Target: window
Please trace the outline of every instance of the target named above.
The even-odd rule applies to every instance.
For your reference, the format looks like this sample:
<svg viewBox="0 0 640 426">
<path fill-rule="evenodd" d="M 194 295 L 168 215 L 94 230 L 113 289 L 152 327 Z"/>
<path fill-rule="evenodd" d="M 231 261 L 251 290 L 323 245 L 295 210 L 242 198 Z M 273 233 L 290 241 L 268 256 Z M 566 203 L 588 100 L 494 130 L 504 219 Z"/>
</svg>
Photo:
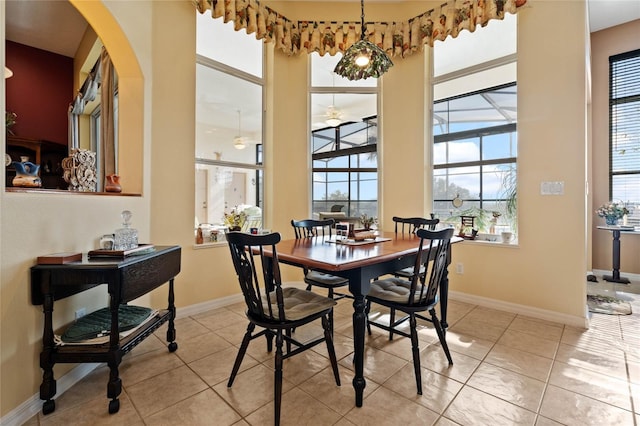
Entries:
<svg viewBox="0 0 640 426">
<path fill-rule="evenodd" d="M 263 192 L 263 169 L 262 160 L 264 79 L 263 74 L 263 43 L 243 32 L 234 31 L 232 22 L 226 24 L 220 19 L 211 19 L 210 12 L 202 15 L 198 14 L 196 70 L 196 144 L 195 166 L 196 182 L 195 207 L 195 227 L 203 229 L 203 243 L 222 241 L 225 227 L 224 216 L 234 211 L 244 211 L 247 218 L 242 229 L 262 228 Z M 246 52 L 242 55 L 236 55 L 238 51 Z"/>
<path fill-rule="evenodd" d="M 489 222 L 494 215 L 489 216 L 488 212 L 497 212 L 507 217 L 507 206 L 516 172 L 517 146 L 517 137 L 515 119 L 515 110 L 516 86 L 512 85 L 486 90 L 434 103 L 434 147 L 433 151 L 434 185 L 433 191 L 434 203 L 434 213 L 441 218 L 456 217 L 462 215 L 472 215 L 477 217 L 479 227 L 489 231 Z M 461 199 L 464 204 L 459 208 L 454 208 L 451 201 L 455 198 Z M 505 121 L 511 122 L 507 124 L 500 124 Z"/>
<path fill-rule="evenodd" d="M 640 225 L 640 50 L 637 50 L 610 57 L 610 88 L 609 111 L 610 133 L 610 196 L 612 201 L 621 201 L 626 204 L 630 212 L 629 217 L 629 225 Z"/>
<path fill-rule="evenodd" d="M 516 71 L 516 17 L 508 14 L 503 21 L 491 21 L 487 27 L 478 29 L 471 38 L 467 32 L 462 32 L 458 38 L 437 42 L 434 49 L 433 162 L 433 213 L 440 219 L 457 225 L 461 223 L 460 216 L 474 216 L 474 227 L 482 232 L 496 233 L 517 229 L 517 96 Z M 500 46 L 496 50 L 480 48 L 486 46 Z"/>
<path fill-rule="evenodd" d="M 311 79 L 310 98 L 312 119 L 311 146 L 313 178 L 312 199 L 312 214 L 320 218 L 326 212 L 341 212 L 347 217 L 358 217 L 363 214 L 377 218 L 378 207 L 377 142 L 378 137 L 377 114 L 377 80 L 373 79 L 350 81 L 334 74 L 333 70 L 341 55 L 321 57 L 314 53 L 311 57 Z"/>
</svg>

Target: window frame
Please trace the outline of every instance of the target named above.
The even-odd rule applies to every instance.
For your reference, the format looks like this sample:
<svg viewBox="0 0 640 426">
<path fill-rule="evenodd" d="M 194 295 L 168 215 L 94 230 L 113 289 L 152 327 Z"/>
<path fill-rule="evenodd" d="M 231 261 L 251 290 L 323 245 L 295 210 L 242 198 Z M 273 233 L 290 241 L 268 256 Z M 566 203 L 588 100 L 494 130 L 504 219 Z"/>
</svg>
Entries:
<svg viewBox="0 0 640 426">
<path fill-rule="evenodd" d="M 484 167 L 495 165 L 513 165 L 511 173 L 517 173 L 517 117 L 514 122 L 495 126 L 483 127 L 449 133 L 442 133 L 433 136 L 433 150 L 435 151 L 437 144 L 471 139 L 476 140 L 478 144 L 479 158 L 476 160 L 448 162 L 448 157 L 444 163 L 432 164 L 434 175 L 433 183 L 435 188 L 436 179 L 440 177 L 435 175 L 437 170 L 471 167 L 478 167 L 478 181 L 479 193 L 477 198 L 463 198 L 463 200 L 484 211 L 486 204 L 508 203 L 508 199 L 505 193 L 505 197 L 487 198 L 483 196 Z M 515 156 L 487 159 L 483 159 L 483 142 L 485 137 L 499 135 L 511 135 L 515 134 Z M 437 104 L 494 91 L 505 88 L 512 87 L 517 88 L 517 81 L 496 86 L 434 101 L 434 112 Z M 450 198 L 436 198 L 434 189 L 433 206 L 433 212 L 437 214 L 440 209 L 436 208 L 437 203 L 452 203 L 457 195 Z M 446 220 L 451 221 L 458 217 L 455 213 L 462 214 L 469 208 L 463 206 L 459 208 L 451 208 Z M 511 218 L 512 223 L 508 228 L 517 229 L 517 211 L 515 217 Z M 497 220 L 490 222 L 493 229 L 484 229 L 495 234 Z M 434 127 L 438 125 L 434 120 Z"/>
<path fill-rule="evenodd" d="M 621 123 L 624 111 L 620 111 L 618 107 L 636 103 L 640 105 L 640 49 L 615 55 L 609 56 L 609 163 L 608 184 L 609 200 L 625 203 L 630 213 L 628 219 L 629 225 L 640 225 L 640 199 L 632 200 L 623 200 L 616 194 L 614 182 L 617 178 L 625 176 L 640 177 L 640 165 L 634 170 L 616 170 L 616 159 L 624 155 L 626 150 L 620 150 L 618 146 L 619 141 L 617 137 L 619 129 L 636 132 L 640 138 L 640 122 L 638 118 L 634 121 L 632 116 L 627 118 Z M 623 78 L 625 72 L 634 78 L 627 77 L 624 86 L 620 87 L 616 82 L 616 77 Z M 637 60 L 637 63 L 633 63 L 623 69 L 618 67 L 620 63 L 630 59 Z M 632 90 L 636 89 L 635 93 L 627 94 L 624 90 Z M 640 149 L 640 142 L 635 147 L 631 146 L 632 150 Z M 618 92 L 622 92 L 617 97 Z M 636 155 L 640 158 L 640 153 Z"/>
<path fill-rule="evenodd" d="M 377 163 L 375 167 L 354 167 L 352 163 L 354 156 L 371 153 L 377 154 L 377 143 L 381 137 L 378 124 L 380 113 L 380 85 L 378 81 L 373 87 L 368 81 L 366 86 L 354 86 L 355 82 L 344 81 L 339 75 L 331 79 L 335 82 L 333 86 L 313 86 L 314 76 L 313 58 L 309 54 L 309 86 L 308 91 L 310 118 L 309 116 L 310 128 L 313 123 L 312 99 L 315 94 L 345 95 L 343 94 L 370 95 L 375 95 L 376 114 L 372 116 L 362 117 L 361 121 L 355 123 L 364 123 L 364 128 L 357 131 L 365 131 L 374 126 L 376 130 L 375 135 L 376 143 L 346 148 L 342 148 L 340 143 L 341 139 L 340 129 L 351 122 L 346 122 L 334 127 L 336 133 L 333 138 L 335 142 L 335 147 L 329 151 L 314 152 L 314 133 L 332 128 L 328 125 L 322 128 L 311 130 L 309 134 L 309 149 L 311 160 L 311 177 L 310 210 L 312 215 L 330 211 L 329 206 L 342 202 L 346 205 L 343 210 L 349 218 L 364 213 L 370 216 L 378 217 L 379 187 L 378 182 L 379 178 Z M 346 186 L 348 193 L 347 200 L 316 199 L 316 182 L 315 177 L 317 173 L 323 173 L 327 178 L 330 173 L 346 173 Z M 360 187 L 360 173 L 376 173 L 376 197 L 372 200 L 353 198 L 351 189 L 355 185 Z M 347 156 L 347 167 L 337 167 L 321 168 L 315 166 L 315 161 L 342 158 Z M 375 204 L 375 209 L 365 208 L 364 210 L 360 207 L 361 203 L 368 204 Z M 326 186 L 332 182 L 325 178 L 325 197 L 329 196 Z M 325 210 L 318 210 L 315 206 L 325 204 Z M 373 122 L 367 125 L 367 121 Z M 335 79 L 339 80 L 336 85 Z"/>
<path fill-rule="evenodd" d="M 265 169 L 263 161 L 264 155 L 265 126 L 266 76 L 267 65 L 265 48 L 263 43 L 261 47 L 262 57 L 262 75 L 258 76 L 249 72 L 239 69 L 206 56 L 196 53 L 196 66 L 202 66 L 234 78 L 259 86 L 261 94 L 261 118 L 262 124 L 261 128 L 260 143 L 248 146 L 255 150 L 254 155 L 255 163 L 247 162 L 229 161 L 213 158 L 203 158 L 196 155 L 194 159 L 194 172 L 198 170 L 198 166 L 211 166 L 227 169 L 240 169 L 249 171 L 248 176 L 254 175 L 251 181 L 255 182 L 256 190 L 254 204 L 261 209 L 260 223 L 264 224 L 264 181 Z M 204 243 L 196 246 L 219 245 L 224 244 L 224 239 L 219 239 L 211 245 L 205 239 Z M 228 206 L 224 208 L 225 213 L 231 210 L 235 206 Z M 221 227 L 217 223 L 211 224 L 204 222 L 203 225 L 211 225 L 215 227 Z M 197 206 L 194 205 L 194 216 L 197 216 Z"/>
</svg>

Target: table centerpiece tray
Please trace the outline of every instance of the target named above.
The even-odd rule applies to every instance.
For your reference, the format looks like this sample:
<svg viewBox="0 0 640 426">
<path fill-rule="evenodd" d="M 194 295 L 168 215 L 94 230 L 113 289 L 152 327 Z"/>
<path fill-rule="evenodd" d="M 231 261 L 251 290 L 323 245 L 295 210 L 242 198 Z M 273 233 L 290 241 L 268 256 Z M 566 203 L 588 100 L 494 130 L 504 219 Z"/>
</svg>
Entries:
<svg viewBox="0 0 640 426">
<path fill-rule="evenodd" d="M 328 240 L 330 242 L 343 245 L 356 246 L 362 245 L 373 244 L 392 240 L 390 239 L 392 238 L 375 237 L 359 240 L 350 238 L 345 240 Z"/>
</svg>

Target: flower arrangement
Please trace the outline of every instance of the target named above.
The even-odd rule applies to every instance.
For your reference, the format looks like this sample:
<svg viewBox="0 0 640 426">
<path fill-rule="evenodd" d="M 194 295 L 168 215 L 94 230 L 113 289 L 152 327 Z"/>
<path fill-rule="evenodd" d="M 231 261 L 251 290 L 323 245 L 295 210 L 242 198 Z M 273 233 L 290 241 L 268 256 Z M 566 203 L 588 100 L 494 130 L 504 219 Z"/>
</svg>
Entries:
<svg viewBox="0 0 640 426">
<path fill-rule="evenodd" d="M 600 217 L 606 217 L 604 218 L 610 217 L 618 219 L 622 218 L 624 215 L 629 213 L 628 209 L 622 204 L 615 202 L 609 202 L 611 203 L 601 205 L 595 212 Z"/>
<path fill-rule="evenodd" d="M 625 215 L 629 213 L 629 212 L 625 205 L 619 203 L 613 202 L 601 205 L 595 212 L 600 217 L 604 217 L 607 225 L 616 225 L 619 219 Z"/>
<path fill-rule="evenodd" d="M 366 213 L 360 216 L 360 221 L 366 230 L 367 229 L 368 229 L 373 225 L 377 223 L 377 218 L 373 217 L 369 217 Z"/>
<path fill-rule="evenodd" d="M 13 112 L 7 111 L 5 113 L 5 123 L 7 134 L 12 135 L 13 135 L 13 131 L 11 129 L 12 126 L 16 124 L 17 114 Z"/>
<path fill-rule="evenodd" d="M 224 212 L 223 220 L 224 224 L 232 230 L 236 230 L 241 229 L 245 222 L 247 218 L 247 214 L 243 211 L 238 211 L 238 207 L 236 206 L 228 213 Z"/>
</svg>

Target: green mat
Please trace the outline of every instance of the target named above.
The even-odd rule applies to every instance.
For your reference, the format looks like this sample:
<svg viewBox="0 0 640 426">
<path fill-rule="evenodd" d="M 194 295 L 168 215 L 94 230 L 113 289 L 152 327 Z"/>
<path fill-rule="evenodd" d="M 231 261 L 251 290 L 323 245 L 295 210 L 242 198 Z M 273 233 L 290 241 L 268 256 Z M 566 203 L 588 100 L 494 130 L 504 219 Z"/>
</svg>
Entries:
<svg viewBox="0 0 640 426">
<path fill-rule="evenodd" d="M 111 320 L 111 314 L 109 308 L 103 308 L 80 318 L 65 331 L 61 338 L 64 343 L 75 343 L 85 341 L 110 334 Z M 136 327 L 145 321 L 153 311 L 149 308 L 129 305 L 120 305 L 118 312 L 119 332 L 127 331 Z"/>
</svg>

